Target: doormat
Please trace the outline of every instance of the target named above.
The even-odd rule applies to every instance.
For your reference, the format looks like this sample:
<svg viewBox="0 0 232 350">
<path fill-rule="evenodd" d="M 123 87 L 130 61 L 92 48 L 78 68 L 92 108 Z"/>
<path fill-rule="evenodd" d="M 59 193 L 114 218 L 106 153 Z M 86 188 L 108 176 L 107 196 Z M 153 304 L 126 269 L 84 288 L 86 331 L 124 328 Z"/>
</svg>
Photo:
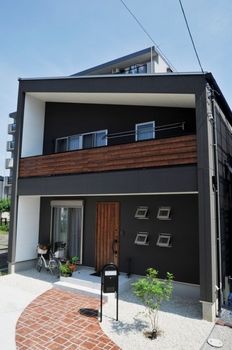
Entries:
<svg viewBox="0 0 232 350">
<path fill-rule="evenodd" d="M 100 271 L 96 272 L 89 275 L 100 277 L 101 277 L 101 272 Z"/>
</svg>

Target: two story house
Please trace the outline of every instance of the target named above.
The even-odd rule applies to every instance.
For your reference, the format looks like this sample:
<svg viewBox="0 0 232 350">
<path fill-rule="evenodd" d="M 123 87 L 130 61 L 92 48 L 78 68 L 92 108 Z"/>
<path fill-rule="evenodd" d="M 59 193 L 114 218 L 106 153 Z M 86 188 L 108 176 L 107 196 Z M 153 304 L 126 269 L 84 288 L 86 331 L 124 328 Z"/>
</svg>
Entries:
<svg viewBox="0 0 232 350">
<path fill-rule="evenodd" d="M 9 268 L 11 272 L 33 266 L 37 256 L 36 249 L 38 242 L 51 243 L 54 248 L 61 242 L 66 242 L 66 256 L 79 255 L 81 264 L 94 267 L 98 272 L 105 263 L 114 262 L 123 273 L 144 274 L 147 267 L 155 267 L 163 277 L 167 271 L 174 273 L 175 280 L 185 285 L 198 286 L 203 318 L 213 320 L 228 290 L 228 277 L 232 272 L 231 206 L 232 140 L 232 113 L 223 95 L 211 73 L 175 73 L 164 59 L 152 48 L 112 61 L 100 66 L 67 77 L 19 79 L 18 108 L 17 106 L 12 199 L 11 228 L 9 250 Z"/>
</svg>

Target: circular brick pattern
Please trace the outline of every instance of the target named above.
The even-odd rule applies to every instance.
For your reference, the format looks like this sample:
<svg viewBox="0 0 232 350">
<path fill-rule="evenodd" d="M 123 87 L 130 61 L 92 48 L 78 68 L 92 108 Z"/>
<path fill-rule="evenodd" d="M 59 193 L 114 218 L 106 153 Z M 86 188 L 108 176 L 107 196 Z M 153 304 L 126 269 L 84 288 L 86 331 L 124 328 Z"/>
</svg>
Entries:
<svg viewBox="0 0 232 350">
<path fill-rule="evenodd" d="M 19 318 L 16 327 L 16 342 L 17 350 L 108 350 L 120 350 L 103 332 L 100 326 L 97 318 L 96 311 L 99 307 L 99 300 L 95 298 L 85 296 L 80 294 L 63 291 L 55 289 L 51 289 L 38 297 L 32 303 L 28 305 Z M 85 309 L 93 311 L 91 317 L 80 311 Z"/>
</svg>

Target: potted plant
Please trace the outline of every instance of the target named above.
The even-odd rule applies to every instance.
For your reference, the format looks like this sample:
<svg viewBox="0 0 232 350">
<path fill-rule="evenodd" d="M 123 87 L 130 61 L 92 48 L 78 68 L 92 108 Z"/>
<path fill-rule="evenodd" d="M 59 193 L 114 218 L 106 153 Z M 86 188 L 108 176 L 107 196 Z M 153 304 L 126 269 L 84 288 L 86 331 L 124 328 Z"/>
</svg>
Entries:
<svg viewBox="0 0 232 350">
<path fill-rule="evenodd" d="M 68 265 L 72 272 L 75 272 L 77 269 L 77 264 L 79 260 L 79 257 L 78 256 L 74 256 L 72 257 L 71 257 L 68 263 Z"/>
<path fill-rule="evenodd" d="M 60 275 L 66 277 L 71 277 L 72 275 L 72 271 L 67 263 L 63 264 L 61 264 L 59 268 L 60 270 Z"/>
<path fill-rule="evenodd" d="M 71 256 L 70 263 L 77 265 L 77 264 L 79 261 L 79 257 L 77 256 L 73 256 L 72 258 Z"/>
</svg>

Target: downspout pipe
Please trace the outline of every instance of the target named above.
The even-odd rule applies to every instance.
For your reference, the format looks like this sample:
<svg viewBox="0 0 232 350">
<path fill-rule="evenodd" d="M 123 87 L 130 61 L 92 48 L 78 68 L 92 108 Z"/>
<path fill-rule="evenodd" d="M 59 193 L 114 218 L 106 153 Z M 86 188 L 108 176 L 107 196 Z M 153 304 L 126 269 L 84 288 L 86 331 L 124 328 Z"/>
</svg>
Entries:
<svg viewBox="0 0 232 350">
<path fill-rule="evenodd" d="M 221 244 L 221 232 L 220 209 L 220 180 L 219 176 L 218 157 L 217 129 L 217 116 L 215 104 L 215 91 L 210 87 L 211 106 L 212 112 L 212 116 L 211 121 L 212 119 L 213 135 L 213 156 L 214 162 L 215 182 L 215 186 L 214 191 L 215 195 L 216 229 L 216 242 L 217 264 L 217 285 L 218 301 L 218 305 L 217 316 L 220 317 L 221 313 L 221 309 L 223 300 L 222 285 L 222 267 Z"/>
</svg>

